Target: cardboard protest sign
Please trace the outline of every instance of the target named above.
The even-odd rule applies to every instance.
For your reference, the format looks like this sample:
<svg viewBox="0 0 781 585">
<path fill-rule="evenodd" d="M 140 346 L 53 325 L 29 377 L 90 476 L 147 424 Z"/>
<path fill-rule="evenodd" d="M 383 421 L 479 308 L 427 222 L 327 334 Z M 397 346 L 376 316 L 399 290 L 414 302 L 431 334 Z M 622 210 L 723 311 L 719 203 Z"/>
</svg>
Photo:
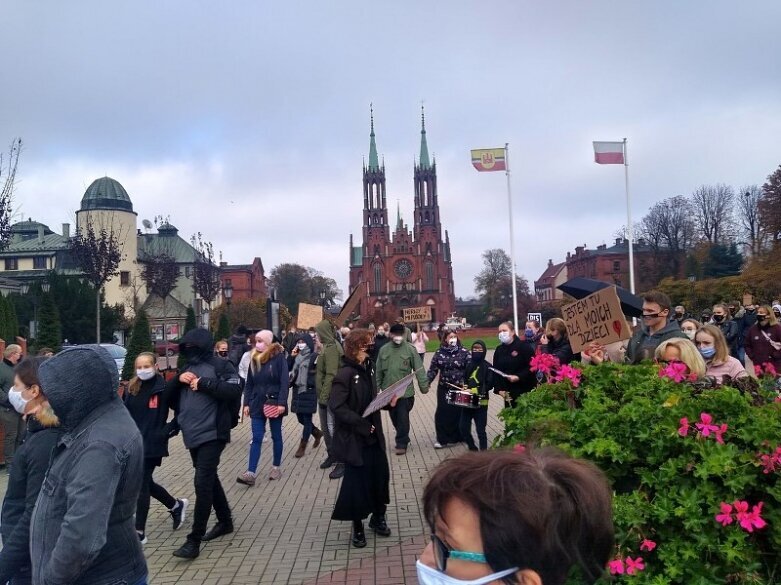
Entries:
<svg viewBox="0 0 781 585">
<path fill-rule="evenodd" d="M 337 326 L 342 327 L 349 321 L 358 316 L 353 314 L 359 308 L 362 297 L 367 295 L 367 282 L 360 282 L 351 293 L 345 302 L 336 320 Z"/>
<path fill-rule="evenodd" d="M 631 331 L 627 325 L 615 287 L 610 287 L 598 291 L 575 302 L 562 307 L 562 315 L 566 325 L 570 342 L 573 352 L 578 353 L 585 347 L 594 342 L 605 345 L 631 337 Z"/>
<path fill-rule="evenodd" d="M 430 306 L 422 306 L 424 307 L 403 308 L 403 318 L 405 323 L 428 322 L 432 319 Z"/>
<path fill-rule="evenodd" d="M 321 306 L 317 305 L 312 305 L 304 303 L 299 303 L 298 307 L 297 326 L 298 330 L 306 330 L 317 325 L 323 318 L 323 310 Z"/>
</svg>

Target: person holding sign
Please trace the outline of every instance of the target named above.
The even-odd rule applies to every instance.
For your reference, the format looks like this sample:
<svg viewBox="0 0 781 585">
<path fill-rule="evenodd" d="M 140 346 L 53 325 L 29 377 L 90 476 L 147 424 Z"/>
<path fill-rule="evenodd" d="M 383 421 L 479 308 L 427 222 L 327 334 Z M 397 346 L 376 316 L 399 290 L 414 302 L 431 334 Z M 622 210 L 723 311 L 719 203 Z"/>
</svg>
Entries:
<svg viewBox="0 0 781 585">
<path fill-rule="evenodd" d="M 366 546 L 363 519 L 372 514 L 369 526 L 380 536 L 389 536 L 391 532 L 387 525 L 385 514 L 390 501 L 389 494 L 390 471 L 385 451 L 385 442 L 380 411 L 374 411 L 364 418 L 362 414 L 377 395 L 373 364 L 369 358 L 372 335 L 367 329 L 356 329 L 345 339 L 343 365 L 333 379 L 328 405 L 334 416 L 335 424 L 332 446 L 334 456 L 345 465 L 345 473 L 332 516 L 334 520 L 353 521 L 352 545 L 358 549 Z M 398 399 L 394 397 L 389 403 L 392 408 Z"/>
</svg>

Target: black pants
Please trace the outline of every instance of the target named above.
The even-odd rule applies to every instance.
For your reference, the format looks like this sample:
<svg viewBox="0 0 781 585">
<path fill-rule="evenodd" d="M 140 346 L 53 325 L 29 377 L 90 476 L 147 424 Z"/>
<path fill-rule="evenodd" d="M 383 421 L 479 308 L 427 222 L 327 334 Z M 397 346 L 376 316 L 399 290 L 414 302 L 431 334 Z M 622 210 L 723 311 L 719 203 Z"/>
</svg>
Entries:
<svg viewBox="0 0 781 585">
<path fill-rule="evenodd" d="M 471 409 L 463 408 L 460 420 L 460 430 L 463 440 L 467 443 L 469 450 L 477 450 L 471 430 L 472 421 L 474 421 L 479 443 L 479 450 L 487 450 L 487 437 L 486 430 L 488 414 L 488 407 L 481 407 L 477 409 Z"/>
<path fill-rule="evenodd" d="M 189 450 L 195 470 L 194 482 L 196 499 L 193 517 L 192 532 L 188 535 L 188 539 L 200 542 L 206 531 L 208 521 L 213 506 L 218 522 L 232 523 L 232 516 L 226 496 L 218 476 L 218 468 L 221 454 L 225 447 L 224 441 L 214 440 Z"/>
<path fill-rule="evenodd" d="M 409 398 L 402 398 L 398 399 L 396 406 L 390 409 L 390 417 L 396 431 L 395 444 L 396 448 L 406 449 L 410 441 L 409 435 L 410 431 L 410 413 L 414 405 L 414 396 Z"/>
<path fill-rule="evenodd" d="M 164 505 L 169 510 L 176 505 L 176 499 L 164 488 L 155 482 L 153 478 L 153 474 L 156 467 L 160 466 L 161 458 L 147 458 L 144 462 L 144 474 L 140 493 L 137 502 L 135 525 L 137 531 L 144 532 L 150 506 L 150 497 L 155 499 Z"/>
</svg>

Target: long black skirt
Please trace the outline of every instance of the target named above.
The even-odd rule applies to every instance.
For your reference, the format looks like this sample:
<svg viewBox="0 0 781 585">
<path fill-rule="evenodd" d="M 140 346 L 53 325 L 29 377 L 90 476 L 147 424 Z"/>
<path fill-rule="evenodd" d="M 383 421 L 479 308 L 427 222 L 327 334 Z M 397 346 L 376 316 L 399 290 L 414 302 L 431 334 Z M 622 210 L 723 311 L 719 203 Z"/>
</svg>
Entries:
<svg viewBox="0 0 781 585">
<path fill-rule="evenodd" d="M 459 425 L 463 407 L 455 406 L 447 403 L 446 396 L 448 389 L 445 383 L 440 381 L 437 390 L 437 406 L 435 412 L 435 430 L 437 442 L 443 445 L 458 443 L 462 441 Z"/>
<path fill-rule="evenodd" d="M 332 520 L 349 521 L 362 520 L 372 514 L 384 514 L 389 500 L 389 485 L 390 475 L 388 462 L 385 452 L 378 444 L 367 446 L 362 448 L 363 465 L 359 467 L 346 464 L 345 472 L 332 516 Z"/>
</svg>

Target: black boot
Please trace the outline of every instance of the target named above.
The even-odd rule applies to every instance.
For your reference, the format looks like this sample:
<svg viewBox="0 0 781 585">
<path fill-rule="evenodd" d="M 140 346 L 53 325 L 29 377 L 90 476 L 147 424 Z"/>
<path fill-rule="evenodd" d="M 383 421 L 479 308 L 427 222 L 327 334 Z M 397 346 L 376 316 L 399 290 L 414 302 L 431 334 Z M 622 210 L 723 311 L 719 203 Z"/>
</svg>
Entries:
<svg viewBox="0 0 781 585">
<path fill-rule="evenodd" d="M 353 521 L 353 530 L 352 543 L 353 547 L 357 548 L 361 548 L 365 547 L 367 543 L 363 525 L 363 521 Z"/>
<path fill-rule="evenodd" d="M 391 535 L 391 531 L 387 524 L 385 514 L 372 514 L 369 524 L 369 527 L 373 529 L 375 533 L 379 536 L 386 537 Z"/>
<path fill-rule="evenodd" d="M 180 548 L 173 552 L 173 556 L 180 558 L 187 559 L 194 559 L 198 557 L 200 552 L 200 544 L 195 540 L 188 538 L 184 544 Z"/>
<path fill-rule="evenodd" d="M 329 454 L 329 456 L 320 464 L 320 469 L 327 469 L 333 466 L 334 464 L 333 460 L 332 459 Z"/>
<path fill-rule="evenodd" d="M 345 465 L 342 463 L 336 463 L 333 469 L 329 474 L 329 479 L 338 479 L 344 476 L 345 470 Z"/>
<path fill-rule="evenodd" d="M 232 523 L 224 523 L 219 521 L 203 536 L 202 540 L 204 542 L 213 540 L 224 535 L 232 533 L 234 530 Z"/>
</svg>

